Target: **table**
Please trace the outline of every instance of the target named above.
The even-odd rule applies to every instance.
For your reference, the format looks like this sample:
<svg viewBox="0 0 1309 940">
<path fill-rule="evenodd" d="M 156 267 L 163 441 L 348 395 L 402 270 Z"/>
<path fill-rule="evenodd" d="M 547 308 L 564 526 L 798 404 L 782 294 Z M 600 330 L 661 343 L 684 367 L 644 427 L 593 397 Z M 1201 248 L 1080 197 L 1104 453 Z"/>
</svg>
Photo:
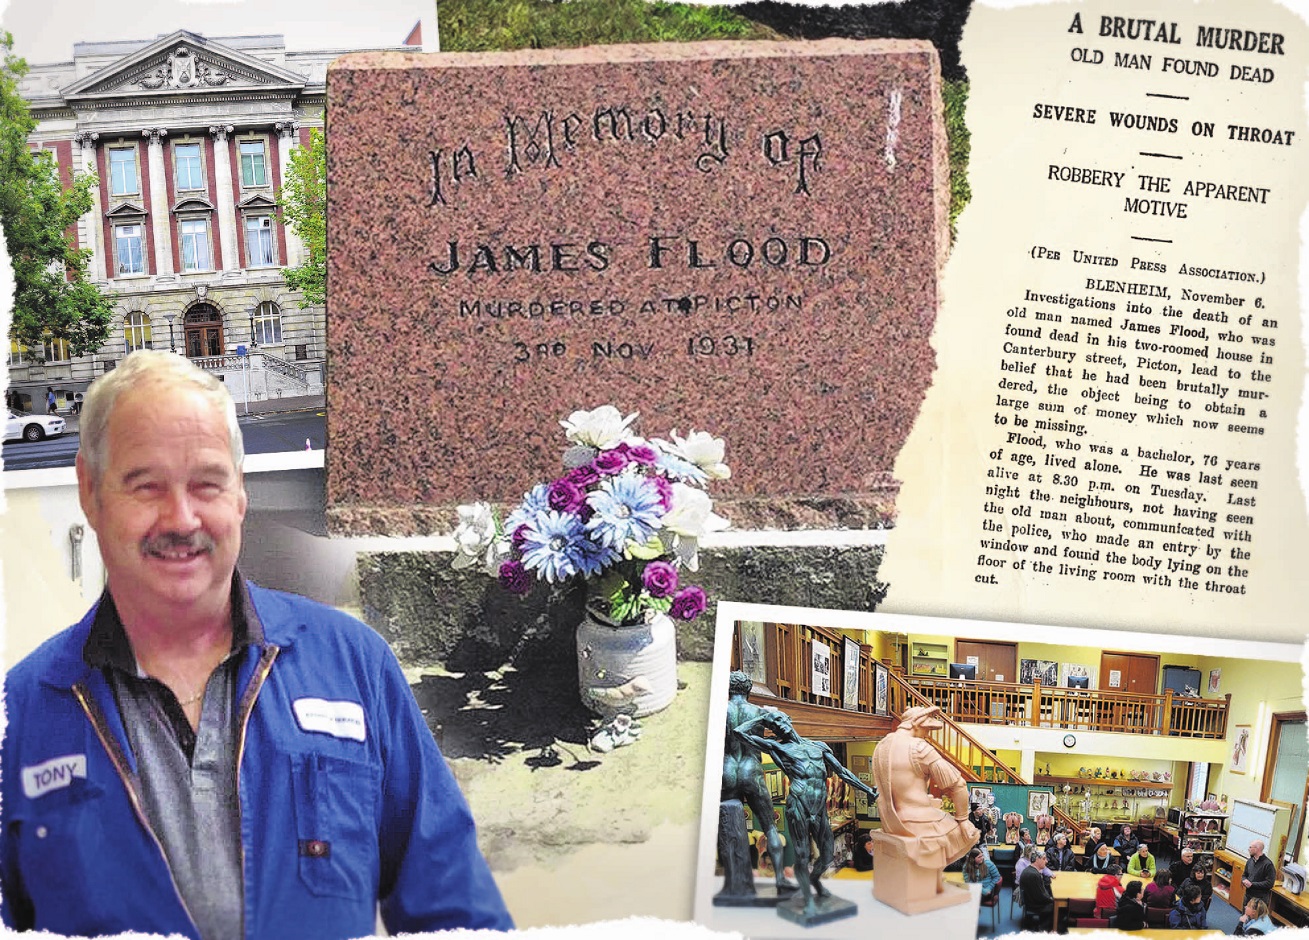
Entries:
<svg viewBox="0 0 1309 940">
<path fill-rule="evenodd" d="M 1067 908 L 1069 899 L 1095 899 L 1097 885 L 1103 874 L 1088 872 L 1059 872 L 1051 880 L 1051 889 L 1054 897 L 1053 920 L 1052 929 L 1057 929 L 1060 912 Z M 1126 885 L 1128 880 L 1140 880 L 1136 875 L 1131 878 L 1123 874 L 1120 878 L 1120 884 Z M 1131 935 L 1140 935 L 1142 931 L 1131 931 Z M 1170 934 L 1178 932 L 1170 930 Z"/>
</svg>

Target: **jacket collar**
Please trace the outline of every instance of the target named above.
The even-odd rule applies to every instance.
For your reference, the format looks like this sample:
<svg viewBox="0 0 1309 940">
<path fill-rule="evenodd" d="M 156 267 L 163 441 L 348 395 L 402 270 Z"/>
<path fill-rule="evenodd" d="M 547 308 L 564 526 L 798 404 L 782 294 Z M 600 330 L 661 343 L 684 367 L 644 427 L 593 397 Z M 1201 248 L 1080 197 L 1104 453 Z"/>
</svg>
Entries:
<svg viewBox="0 0 1309 940">
<path fill-rule="evenodd" d="M 297 609 L 281 594 L 261 588 L 234 573 L 234 600 L 239 592 L 247 620 L 246 644 L 256 655 L 269 645 L 289 647 L 305 625 Z M 79 622 L 51 641 L 54 645 L 39 678 L 44 684 L 66 689 L 86 680 L 97 670 L 87 663 L 86 657 L 87 645 L 102 605 L 108 595 L 107 591 L 88 611 Z"/>
</svg>

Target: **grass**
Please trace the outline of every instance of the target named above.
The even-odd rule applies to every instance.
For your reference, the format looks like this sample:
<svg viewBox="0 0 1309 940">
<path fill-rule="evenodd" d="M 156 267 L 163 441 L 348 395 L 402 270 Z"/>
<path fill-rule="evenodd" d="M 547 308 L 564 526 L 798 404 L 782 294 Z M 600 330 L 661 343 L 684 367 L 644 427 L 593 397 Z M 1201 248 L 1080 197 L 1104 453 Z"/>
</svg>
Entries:
<svg viewBox="0 0 1309 940">
<path fill-rule="evenodd" d="M 729 8 L 634 0 L 466 0 L 439 0 L 438 11 L 441 51 L 490 51 L 529 48 L 577 47 L 583 45 L 667 41 L 685 42 L 715 39 L 776 39 L 777 33 L 737 15 Z"/>
</svg>

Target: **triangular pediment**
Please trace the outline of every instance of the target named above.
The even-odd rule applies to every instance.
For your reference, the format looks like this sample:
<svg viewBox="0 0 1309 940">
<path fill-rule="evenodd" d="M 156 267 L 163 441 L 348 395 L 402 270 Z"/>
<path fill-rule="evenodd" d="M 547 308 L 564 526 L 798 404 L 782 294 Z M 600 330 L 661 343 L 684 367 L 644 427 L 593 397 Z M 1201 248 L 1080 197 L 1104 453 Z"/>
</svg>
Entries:
<svg viewBox="0 0 1309 940">
<path fill-rule="evenodd" d="M 129 202 L 125 202 L 104 214 L 108 217 L 113 218 L 132 218 L 144 216 L 146 213 L 142 206 Z"/>
<path fill-rule="evenodd" d="M 215 93 L 252 90 L 297 92 L 305 86 L 305 78 L 291 71 L 185 30 L 178 30 L 62 89 L 62 96 L 68 101 L 188 93 Z"/>
<path fill-rule="evenodd" d="M 276 208 L 277 204 L 275 201 L 263 194 L 255 193 L 242 200 L 237 207 L 242 210 L 252 210 L 271 209 Z"/>
<path fill-rule="evenodd" d="M 173 208 L 173 213 L 208 211 L 213 211 L 214 207 L 208 200 L 198 197 L 187 197 L 180 200 Z"/>
</svg>

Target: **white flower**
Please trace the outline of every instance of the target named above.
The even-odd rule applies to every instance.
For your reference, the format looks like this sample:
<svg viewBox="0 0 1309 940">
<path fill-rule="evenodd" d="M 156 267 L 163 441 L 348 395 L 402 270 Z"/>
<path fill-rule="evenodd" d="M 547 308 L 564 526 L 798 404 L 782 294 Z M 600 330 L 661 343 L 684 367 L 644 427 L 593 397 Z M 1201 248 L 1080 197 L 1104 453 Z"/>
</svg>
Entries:
<svg viewBox="0 0 1309 940">
<path fill-rule="evenodd" d="M 690 571 L 698 571 L 698 541 L 707 534 L 727 529 L 730 524 L 726 519 L 713 513 L 711 499 L 707 494 L 696 488 L 680 482 L 672 483 L 673 495 L 673 506 L 663 519 L 663 530 L 660 534 L 681 563 Z"/>
<path fill-rule="evenodd" d="M 509 551 L 498 536 L 494 513 L 490 504 L 479 502 L 460 506 L 457 509 L 460 521 L 453 535 L 456 545 L 456 555 L 452 562 L 452 568 L 463 569 L 481 563 L 493 574 L 497 573 L 499 562 Z"/>
<path fill-rule="evenodd" d="M 725 453 L 725 441 L 707 432 L 694 430 L 685 438 L 681 438 L 675 430 L 672 435 L 675 450 L 678 455 L 701 468 L 710 479 L 726 479 L 730 477 L 730 470 L 723 461 Z"/>
<path fill-rule="evenodd" d="M 605 405 L 590 411 L 575 411 L 565 420 L 561 422 L 567 437 L 572 442 L 601 449 L 610 449 L 623 441 L 628 426 L 638 415 L 634 412 L 624 418 L 619 410 L 611 405 Z"/>
</svg>

